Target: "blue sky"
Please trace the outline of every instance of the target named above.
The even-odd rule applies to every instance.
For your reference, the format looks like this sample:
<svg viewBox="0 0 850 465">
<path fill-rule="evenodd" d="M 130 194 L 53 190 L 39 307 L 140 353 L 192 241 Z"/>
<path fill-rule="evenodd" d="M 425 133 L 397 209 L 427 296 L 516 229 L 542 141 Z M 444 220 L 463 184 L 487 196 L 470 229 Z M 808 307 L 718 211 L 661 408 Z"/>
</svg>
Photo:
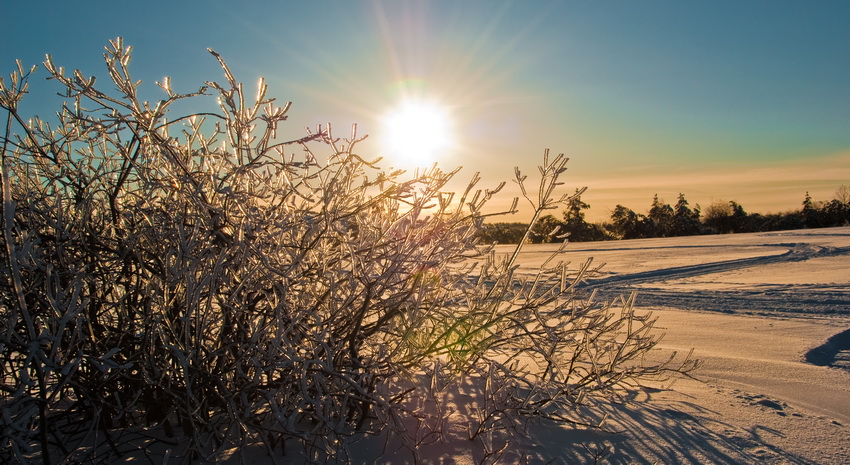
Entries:
<svg viewBox="0 0 850 465">
<path fill-rule="evenodd" d="M 405 95 L 415 94 L 442 103 L 451 113 L 457 145 L 437 158 L 446 168 L 463 164 L 462 178 L 480 170 L 489 186 L 511 176 L 514 164 L 531 173 L 545 148 L 571 156 L 567 188 L 589 186 L 584 199 L 592 205 L 591 218 L 605 217 L 617 203 L 645 212 L 655 193 L 670 203 L 683 191 L 692 204 L 735 199 L 749 211 L 783 211 L 799 207 L 807 190 L 818 200 L 829 200 L 837 187 L 850 181 L 850 1 L 723 1 L 701 2 L 659 1 L 391 1 L 322 1 L 300 2 L 212 1 L 198 2 L 5 2 L 0 36 L 0 73 L 12 71 L 15 57 L 34 65 L 50 52 L 58 65 L 105 77 L 101 54 L 109 39 L 121 35 L 135 50 L 132 69 L 156 99 L 153 82 L 169 75 L 177 91 L 191 91 L 207 80 L 221 80 L 221 73 L 206 47 L 219 51 L 249 88 L 263 75 L 275 97 L 293 102 L 287 134 L 300 138 L 304 127 L 331 121 L 342 132 L 355 122 L 371 136 L 362 149 L 393 162 L 400 154 L 387 153 L 380 143 L 381 117 Z M 37 79 L 22 112 L 50 113 L 47 97 L 56 87 Z"/>
</svg>

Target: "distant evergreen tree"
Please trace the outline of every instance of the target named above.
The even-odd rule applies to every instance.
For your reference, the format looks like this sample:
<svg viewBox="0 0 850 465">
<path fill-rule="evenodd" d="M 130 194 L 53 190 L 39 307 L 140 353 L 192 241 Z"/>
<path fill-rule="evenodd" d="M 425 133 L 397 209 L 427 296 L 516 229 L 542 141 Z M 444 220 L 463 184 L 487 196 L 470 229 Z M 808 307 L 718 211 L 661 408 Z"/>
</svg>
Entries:
<svg viewBox="0 0 850 465">
<path fill-rule="evenodd" d="M 814 209 L 814 202 L 808 191 L 806 191 L 804 199 L 802 204 L 803 208 L 803 211 L 813 211 Z"/>
<path fill-rule="evenodd" d="M 483 243 L 516 244 L 522 240 L 528 223 L 516 222 L 497 222 L 495 223 L 485 223 L 482 227 L 481 231 L 479 231 L 478 236 Z"/>
<path fill-rule="evenodd" d="M 590 205 L 585 202 L 581 199 L 581 191 L 577 188 L 575 194 L 570 199 L 564 212 L 564 220 L 566 224 L 580 224 L 585 223 L 585 217 L 584 210 L 589 209 Z"/>
<path fill-rule="evenodd" d="M 836 199 L 834 199 L 829 202 L 824 203 L 824 204 L 819 211 L 823 226 L 842 226 L 850 223 L 850 205 L 843 203 Z"/>
<path fill-rule="evenodd" d="M 581 200 L 581 191 L 576 188 L 576 192 L 569 201 L 564 212 L 564 221 L 562 224 L 562 231 L 570 235 L 565 239 L 576 242 L 595 241 L 604 240 L 608 238 L 604 231 L 600 226 L 592 224 L 586 222 L 584 210 L 590 209 L 590 205 Z"/>
<path fill-rule="evenodd" d="M 799 214 L 800 220 L 805 227 L 813 228 L 820 227 L 842 226 L 850 223 L 850 190 L 847 186 L 843 185 L 836 190 L 834 198 L 828 202 L 814 201 L 807 191 L 802 204 L 802 209 Z"/>
<path fill-rule="evenodd" d="M 731 213 L 731 232 L 736 233 L 752 231 L 756 229 L 749 227 L 748 214 L 740 204 L 733 200 L 729 202 Z"/>
<path fill-rule="evenodd" d="M 808 191 L 806 191 L 802 205 L 801 218 L 804 225 L 809 228 L 816 228 L 821 226 L 820 216 L 813 200 Z"/>
<path fill-rule="evenodd" d="M 613 234 L 621 239 L 633 239 L 651 237 L 653 232 L 653 228 L 650 221 L 646 216 L 639 214 L 624 206 L 618 204 L 613 211 L 611 217 L 611 227 Z"/>
<path fill-rule="evenodd" d="M 684 194 L 680 193 L 676 204 L 674 208 L 672 235 L 679 236 L 700 234 L 702 231 L 702 226 L 700 222 L 700 212 L 698 204 L 693 211 L 689 206 Z"/>
<path fill-rule="evenodd" d="M 654 227 L 654 235 L 657 237 L 670 237 L 674 228 L 674 210 L 670 205 L 659 199 L 658 194 L 655 194 L 652 204 L 650 208 L 648 217 L 651 221 Z"/>
<path fill-rule="evenodd" d="M 559 220 L 553 215 L 548 215 L 541 217 L 532 229 L 530 236 L 530 241 L 533 243 L 547 243 L 563 241 L 564 237 L 560 237 L 564 232 L 564 223 Z"/>
</svg>

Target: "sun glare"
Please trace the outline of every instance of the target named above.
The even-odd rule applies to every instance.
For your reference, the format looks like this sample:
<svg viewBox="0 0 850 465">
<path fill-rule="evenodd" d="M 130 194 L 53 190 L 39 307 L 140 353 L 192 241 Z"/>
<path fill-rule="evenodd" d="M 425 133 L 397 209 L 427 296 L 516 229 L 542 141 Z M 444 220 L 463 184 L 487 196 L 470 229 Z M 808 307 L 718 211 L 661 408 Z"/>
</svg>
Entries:
<svg viewBox="0 0 850 465">
<path fill-rule="evenodd" d="M 442 154 L 450 149 L 453 144 L 450 116 L 447 109 L 431 102 L 413 100 L 409 100 L 404 102 L 392 111 L 386 114 L 382 121 L 383 143 L 386 154 L 400 167 L 424 167 L 432 164 L 440 158 Z"/>
</svg>

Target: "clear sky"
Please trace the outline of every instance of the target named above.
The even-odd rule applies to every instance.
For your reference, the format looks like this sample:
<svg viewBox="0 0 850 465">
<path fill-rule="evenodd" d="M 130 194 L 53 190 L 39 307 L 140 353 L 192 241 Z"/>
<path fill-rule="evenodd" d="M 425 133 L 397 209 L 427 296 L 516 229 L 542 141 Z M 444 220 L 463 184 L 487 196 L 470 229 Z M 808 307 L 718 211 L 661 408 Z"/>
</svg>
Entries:
<svg viewBox="0 0 850 465">
<path fill-rule="evenodd" d="M 386 156 L 387 162 L 404 166 L 401 157 L 382 142 L 383 119 L 405 98 L 416 97 L 445 109 L 452 139 L 435 159 L 446 168 L 463 165 L 462 178 L 481 170 L 487 187 L 511 178 L 515 164 L 532 175 L 545 147 L 571 157 L 567 189 L 589 186 L 583 199 L 592 205 L 590 218 L 601 219 L 618 203 L 645 213 L 655 193 L 672 204 L 681 191 L 692 204 L 735 199 L 749 212 L 776 212 L 799 208 L 807 190 L 817 200 L 830 200 L 837 187 L 850 181 L 850 1 L 513 1 L 206 1 L 172 1 L 4 2 L 0 10 L 0 73 L 8 75 L 18 57 L 26 64 L 40 63 L 49 52 L 57 64 L 105 79 L 102 51 L 108 40 L 120 35 L 136 50 L 131 68 L 155 96 L 154 82 L 168 74 L 176 91 L 193 91 L 206 80 L 222 80 L 221 72 L 205 48 L 216 49 L 250 88 L 260 75 L 267 79 L 272 97 L 293 102 L 286 136 L 301 137 L 304 127 L 331 121 L 342 134 L 354 123 L 371 136 L 361 153 Z M 23 112 L 45 116 L 45 99 L 36 95 L 24 101 Z M 38 78 L 32 93 L 47 95 L 56 88 Z"/>
</svg>

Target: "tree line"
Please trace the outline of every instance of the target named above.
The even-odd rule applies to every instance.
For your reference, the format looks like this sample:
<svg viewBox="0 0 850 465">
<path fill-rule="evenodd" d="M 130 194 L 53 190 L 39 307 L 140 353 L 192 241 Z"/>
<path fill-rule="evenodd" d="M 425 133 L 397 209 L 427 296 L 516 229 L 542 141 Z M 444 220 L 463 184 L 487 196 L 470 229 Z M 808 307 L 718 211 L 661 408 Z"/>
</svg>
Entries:
<svg viewBox="0 0 850 465">
<path fill-rule="evenodd" d="M 528 240 L 533 243 L 559 242 L 568 239 L 575 242 L 666 237 L 772 231 L 841 226 L 850 224 L 850 188 L 843 184 L 836 191 L 833 199 L 826 201 L 816 201 L 806 192 L 800 209 L 781 213 L 748 213 L 738 201 L 716 200 L 703 209 L 697 203 L 692 209 L 684 194 L 680 193 L 674 205 L 667 203 L 656 194 L 647 212 L 642 214 L 619 204 L 612 211 L 608 221 L 590 223 L 586 220 L 585 211 L 591 207 L 581 199 L 581 192 L 577 190 L 570 200 L 560 219 L 553 215 L 544 216 L 534 227 Z M 516 243 L 522 239 L 527 224 L 520 222 L 486 223 L 478 235 L 483 242 Z"/>
</svg>

